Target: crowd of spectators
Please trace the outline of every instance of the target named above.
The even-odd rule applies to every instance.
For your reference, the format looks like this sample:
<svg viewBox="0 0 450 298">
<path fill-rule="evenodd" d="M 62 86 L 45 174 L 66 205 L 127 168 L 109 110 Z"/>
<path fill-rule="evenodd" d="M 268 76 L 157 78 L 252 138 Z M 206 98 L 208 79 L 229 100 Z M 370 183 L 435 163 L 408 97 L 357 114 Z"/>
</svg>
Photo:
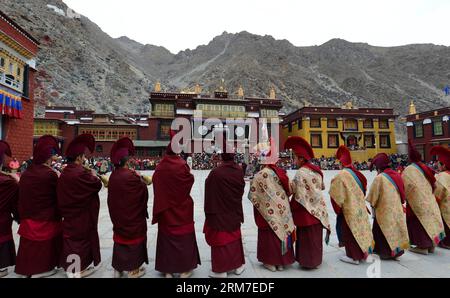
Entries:
<svg viewBox="0 0 450 298">
<path fill-rule="evenodd" d="M 220 154 L 203 152 L 189 155 L 183 153 L 182 157 L 187 161 L 189 166 L 194 170 L 210 170 L 218 166 L 221 161 Z M 258 156 L 254 154 L 245 155 L 241 153 L 237 153 L 235 159 L 236 162 L 241 165 L 246 165 L 248 175 L 252 175 L 260 169 L 260 165 Z M 105 174 L 113 170 L 113 166 L 109 158 L 97 158 L 88 158 L 88 163 L 90 167 L 100 174 Z M 133 167 L 137 170 L 143 171 L 154 170 L 160 161 L 162 157 L 151 157 L 147 158 L 133 158 Z M 339 170 L 339 163 L 336 158 L 323 156 L 312 160 L 312 162 L 323 170 Z M 288 152 L 280 152 L 279 159 L 276 165 L 286 170 L 294 170 L 298 168 L 294 161 Z M 408 155 L 392 154 L 390 158 L 393 169 L 403 168 L 408 165 Z M 61 157 L 51 165 L 55 170 L 62 171 L 66 160 Z M 359 170 L 369 170 L 370 160 L 362 162 L 354 162 L 354 166 Z M 18 171 L 23 172 L 32 162 L 32 158 L 23 162 Z M 434 167 L 434 163 L 429 161 L 428 166 Z"/>
</svg>

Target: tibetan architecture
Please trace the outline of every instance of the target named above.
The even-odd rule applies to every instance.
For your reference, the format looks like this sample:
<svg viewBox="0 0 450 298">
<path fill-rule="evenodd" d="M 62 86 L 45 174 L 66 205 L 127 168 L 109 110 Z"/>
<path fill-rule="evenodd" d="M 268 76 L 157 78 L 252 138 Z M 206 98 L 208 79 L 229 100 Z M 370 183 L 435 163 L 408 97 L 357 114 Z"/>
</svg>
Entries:
<svg viewBox="0 0 450 298">
<path fill-rule="evenodd" d="M 448 146 L 450 143 L 450 107 L 418 113 L 415 108 L 413 101 L 410 106 L 410 114 L 406 117 L 407 121 L 407 127 L 408 137 L 416 147 L 426 161 L 430 161 L 433 157 L 429 155 L 429 152 L 432 147 L 436 145 L 441 145 Z"/>
<path fill-rule="evenodd" d="M 13 153 L 13 157 L 21 161 L 28 159 L 32 153 L 32 146 L 34 107 L 34 79 L 36 71 L 36 58 L 39 42 L 6 15 L 0 11 L 0 139 L 7 141 L 10 145 Z"/>
<path fill-rule="evenodd" d="M 395 131 L 394 122 L 397 116 L 391 108 L 360 108 L 354 107 L 350 101 L 342 107 L 304 107 L 284 117 L 281 128 L 282 139 L 286 139 L 290 136 L 301 136 L 310 142 L 314 150 L 316 157 L 333 157 L 337 149 L 340 145 L 346 145 L 352 152 L 352 158 L 356 161 L 366 161 L 373 157 L 380 152 L 384 152 L 388 154 L 393 154 L 397 152 L 395 137 Z"/>
<path fill-rule="evenodd" d="M 117 116 L 110 114 L 103 114 L 88 110 L 78 110 L 72 107 L 59 107 L 49 106 L 46 109 L 44 118 L 34 118 L 34 140 L 36 141 L 40 136 L 50 134 L 57 137 L 64 152 L 71 140 L 80 134 L 87 133 L 93 134 L 96 139 L 96 148 L 93 156 L 105 157 L 109 156 L 113 143 L 122 137 L 127 136 L 132 139 L 137 150 L 137 156 L 142 157 L 148 157 L 160 155 L 160 149 L 168 145 L 169 141 L 153 141 L 149 133 L 148 120 L 148 115 L 133 115 Z"/>
<path fill-rule="evenodd" d="M 169 140 L 169 133 L 172 122 L 175 118 L 182 117 L 188 119 L 192 128 L 191 137 L 191 145 L 194 147 L 204 140 L 212 140 L 215 135 L 215 130 L 231 130 L 230 123 L 235 129 L 234 133 L 235 139 L 240 138 L 249 140 L 258 138 L 266 127 L 267 138 L 271 136 L 271 122 L 280 121 L 279 117 L 282 106 L 281 100 L 276 98 L 275 88 L 270 88 L 268 98 L 245 97 L 243 88 L 241 87 L 233 94 L 228 93 L 222 80 L 222 83 L 213 94 L 203 94 L 201 88 L 198 84 L 191 90 L 186 90 L 180 93 L 166 92 L 162 92 L 160 83 L 156 84 L 154 90 L 150 95 L 151 110 L 149 120 L 149 124 L 151 139 L 162 141 Z M 208 118 L 218 119 L 221 123 L 209 128 L 204 125 L 204 121 Z M 246 125 L 248 119 L 253 120 L 257 123 L 258 128 L 256 129 L 250 125 Z M 259 126 L 261 119 L 264 119 L 268 124 L 263 127 Z M 279 127 L 279 123 L 276 127 L 278 133 Z"/>
</svg>

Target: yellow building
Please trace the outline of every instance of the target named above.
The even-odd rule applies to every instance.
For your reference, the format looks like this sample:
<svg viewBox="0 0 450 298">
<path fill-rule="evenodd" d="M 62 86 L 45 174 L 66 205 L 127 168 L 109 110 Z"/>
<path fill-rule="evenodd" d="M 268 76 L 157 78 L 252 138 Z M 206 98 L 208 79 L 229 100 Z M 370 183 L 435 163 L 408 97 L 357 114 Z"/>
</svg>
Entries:
<svg viewBox="0 0 450 298">
<path fill-rule="evenodd" d="M 290 136 L 300 136 L 306 139 L 312 145 L 316 158 L 325 157 L 334 157 L 337 149 L 341 145 L 345 145 L 351 150 L 353 160 L 361 162 L 366 161 L 373 157 L 377 154 L 383 152 L 389 154 L 393 154 L 397 153 L 394 121 L 397 116 L 391 108 L 356 108 L 350 103 L 348 103 L 341 108 L 325 107 L 304 107 L 284 117 L 281 126 L 281 136 L 284 141 Z"/>
</svg>

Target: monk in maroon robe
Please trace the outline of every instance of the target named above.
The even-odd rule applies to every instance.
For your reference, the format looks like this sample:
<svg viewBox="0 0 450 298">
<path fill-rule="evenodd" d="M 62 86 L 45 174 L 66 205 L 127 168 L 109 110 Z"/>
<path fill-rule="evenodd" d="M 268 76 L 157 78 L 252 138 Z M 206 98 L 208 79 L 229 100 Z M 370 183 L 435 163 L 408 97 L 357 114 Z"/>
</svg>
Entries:
<svg viewBox="0 0 450 298">
<path fill-rule="evenodd" d="M 34 148 L 33 157 L 33 162 L 21 176 L 19 187 L 19 201 L 18 205 L 21 221 L 18 233 L 20 236 L 20 241 L 15 272 L 20 275 L 37 278 L 50 276 L 56 273 L 55 269 L 59 264 L 60 253 L 62 248 L 62 240 L 61 217 L 57 208 L 57 195 L 56 190 L 58 179 L 58 175 L 51 167 L 52 161 L 56 159 L 59 153 L 58 142 L 53 136 L 43 136 L 38 141 Z"/>
<path fill-rule="evenodd" d="M 19 186 L 18 184 L 19 180 L 18 176 L 14 174 L 9 175 L 2 172 L 0 174 L 0 278 L 5 276 L 9 273 L 7 267 L 15 265 L 16 261 L 16 255 L 15 246 L 12 233 L 12 226 L 13 220 L 18 221 L 17 204 L 19 192 Z M 1 171 L 5 155 L 11 157 L 12 153 L 9 144 L 1 140 L 0 141 L 0 169 Z"/>
<path fill-rule="evenodd" d="M 95 140 L 93 136 L 88 134 L 83 134 L 74 139 L 69 145 L 66 154 L 68 162 L 59 179 L 57 187 L 58 207 L 63 218 L 63 248 L 62 252 L 61 265 L 66 271 L 69 277 L 85 277 L 93 273 L 95 269 L 91 264 L 96 266 L 101 262 L 99 239 L 97 228 L 100 204 L 98 192 L 102 189 L 102 183 L 95 173 L 86 169 L 83 165 L 86 159 L 85 154 L 86 148 L 92 153 L 95 148 Z"/>
<path fill-rule="evenodd" d="M 406 209 L 406 215 L 408 231 L 411 245 L 410 251 L 421 254 L 434 253 L 435 247 L 440 241 L 439 236 L 443 236 L 444 232 L 444 228 L 438 205 L 435 201 L 434 191 L 436 186 L 435 171 L 422 162 L 421 154 L 415 148 L 409 139 L 408 148 L 409 160 L 411 164 L 404 170 L 402 176 L 405 186 L 405 190 L 407 202 Z M 428 188 L 419 190 L 412 188 L 417 181 L 410 182 L 410 178 L 412 171 L 419 171 L 421 181 L 426 180 L 429 184 Z M 415 214 L 414 209 L 423 213 Z M 427 210 L 423 210 L 425 205 Z"/>
<path fill-rule="evenodd" d="M 397 229 L 397 233 L 395 234 L 391 232 L 390 238 L 398 241 L 395 243 L 403 243 L 405 247 L 391 247 L 382 229 L 384 218 L 374 218 L 372 231 L 374 240 L 375 241 L 374 252 L 379 255 L 381 259 L 397 259 L 404 254 L 404 250 L 409 242 L 405 217 L 403 216 L 406 211 L 403 205 L 406 203 L 406 197 L 404 184 L 400 173 L 390 168 L 390 160 L 386 153 L 379 153 L 373 158 L 369 169 L 372 171 L 375 166 L 379 176 L 380 175 L 384 175 L 394 186 L 400 198 L 400 202 L 397 200 L 388 205 L 389 207 L 382 204 L 381 200 L 387 200 L 379 195 L 381 194 L 375 195 L 371 192 L 380 192 L 376 187 L 377 184 L 372 184 L 372 189 L 368 196 L 370 198 L 376 195 L 378 208 L 372 208 L 376 216 L 377 212 L 377 209 L 385 208 L 383 216 L 387 217 L 391 216 L 395 218 L 396 224 L 392 224 Z M 401 231 L 404 231 L 403 242 L 401 237 Z M 389 192 L 389 199 L 394 198 Z M 398 238 L 394 239 L 396 235 Z M 400 210 L 396 213 L 394 212 Z"/>
<path fill-rule="evenodd" d="M 115 277 L 120 277 L 126 274 L 128 278 L 137 278 L 145 275 L 145 268 L 141 267 L 144 263 L 148 264 L 147 241 L 147 222 L 148 214 L 147 210 L 148 196 L 148 192 L 147 185 L 136 171 L 132 170 L 129 158 L 135 154 L 135 149 L 131 139 L 125 137 L 116 142 L 113 146 L 111 152 L 111 160 L 114 165 L 115 169 L 110 176 L 108 186 L 108 206 L 111 220 L 113 224 L 114 235 L 113 236 L 114 244 L 112 262 L 112 266 L 115 270 Z"/>
<path fill-rule="evenodd" d="M 326 206 L 322 192 L 325 188 L 323 180 L 323 174 L 319 167 L 309 161 L 314 158 L 314 153 L 309 143 L 304 139 L 300 137 L 289 137 L 285 144 L 285 149 L 292 149 L 295 154 L 295 161 L 299 168 L 291 184 L 292 186 L 293 198 L 291 201 L 291 207 L 294 223 L 297 228 L 296 259 L 299 263 L 301 267 L 308 269 L 315 269 L 321 265 L 323 257 L 323 229 L 327 229 L 326 244 L 329 240 L 330 228 Z"/>
<path fill-rule="evenodd" d="M 244 221 L 242 205 L 242 199 L 245 187 L 244 174 L 242 168 L 234 162 L 234 153 L 222 153 L 222 164 L 210 172 L 205 182 L 205 200 L 204 207 L 206 219 L 204 225 L 204 232 L 206 241 L 211 248 L 211 255 L 212 269 L 210 273 L 210 277 L 221 278 L 227 277 L 227 272 L 233 272 L 239 276 L 245 269 L 245 260 L 241 232 L 241 225 Z"/>
<path fill-rule="evenodd" d="M 194 183 L 194 176 L 190 173 L 190 169 L 186 162 L 181 157 L 174 153 L 170 144 L 166 150 L 166 154 L 157 166 L 153 176 L 154 201 L 153 208 L 153 217 L 152 224 L 158 223 L 158 230 L 156 254 L 155 267 L 156 270 L 165 274 L 168 278 L 173 277 L 173 273 L 181 273 L 181 278 L 186 278 L 191 276 L 194 268 L 201 264 L 196 239 L 194 224 L 194 203 L 190 195 L 191 189 Z"/>
<path fill-rule="evenodd" d="M 359 262 L 364 260 L 367 258 L 367 254 L 363 252 L 353 234 L 345 218 L 344 213 L 341 207 L 337 204 L 333 198 L 331 198 L 332 207 L 335 212 L 337 216 L 337 223 L 336 227 L 338 235 L 341 234 L 341 239 L 339 239 L 339 247 L 345 247 L 346 255 L 347 258 L 346 261 L 352 262 Z M 361 189 L 365 196 L 367 189 L 367 180 L 365 176 L 359 171 L 354 167 L 349 150 L 344 146 L 340 146 L 336 153 L 336 159 L 339 160 L 342 169 L 348 169 L 356 175 L 358 185 Z"/>
</svg>

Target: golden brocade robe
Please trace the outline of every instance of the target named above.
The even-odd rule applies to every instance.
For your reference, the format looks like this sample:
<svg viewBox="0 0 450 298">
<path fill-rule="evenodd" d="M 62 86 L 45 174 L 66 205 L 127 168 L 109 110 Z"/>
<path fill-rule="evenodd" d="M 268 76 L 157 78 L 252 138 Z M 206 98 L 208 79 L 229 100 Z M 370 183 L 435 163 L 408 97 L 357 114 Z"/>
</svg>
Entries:
<svg viewBox="0 0 450 298">
<path fill-rule="evenodd" d="M 386 239 L 394 256 L 402 250 L 409 248 L 409 238 L 406 220 L 406 214 L 404 213 L 400 195 L 393 181 L 391 181 L 381 173 L 374 180 L 367 196 L 367 200 L 375 210 L 376 219 L 384 236 Z"/>
<path fill-rule="evenodd" d="M 364 193 L 350 172 L 346 170 L 342 170 L 332 179 L 329 193 L 331 197 L 342 210 L 346 221 L 353 235 L 359 246 L 364 253 L 372 253 L 374 241 L 372 232 Z"/>
<path fill-rule="evenodd" d="M 403 172 L 402 177 L 405 187 L 406 199 L 412 210 L 417 217 L 430 238 L 436 243 L 439 243 L 444 234 L 444 228 L 440 210 L 433 193 L 432 187 L 424 175 L 422 171 L 417 168 L 414 164 L 410 164 Z"/>
<path fill-rule="evenodd" d="M 449 228 L 450 226 L 450 172 L 442 172 L 436 175 L 437 180 L 436 187 L 434 194 L 439 200 L 439 205 L 442 217 Z"/>
<path fill-rule="evenodd" d="M 323 182 L 322 176 L 316 172 L 306 167 L 301 167 L 296 173 L 291 185 L 294 195 L 294 199 L 300 204 L 313 216 L 318 219 L 327 230 L 330 231 L 329 217 L 325 201 L 322 192 L 325 188 Z"/>
</svg>

